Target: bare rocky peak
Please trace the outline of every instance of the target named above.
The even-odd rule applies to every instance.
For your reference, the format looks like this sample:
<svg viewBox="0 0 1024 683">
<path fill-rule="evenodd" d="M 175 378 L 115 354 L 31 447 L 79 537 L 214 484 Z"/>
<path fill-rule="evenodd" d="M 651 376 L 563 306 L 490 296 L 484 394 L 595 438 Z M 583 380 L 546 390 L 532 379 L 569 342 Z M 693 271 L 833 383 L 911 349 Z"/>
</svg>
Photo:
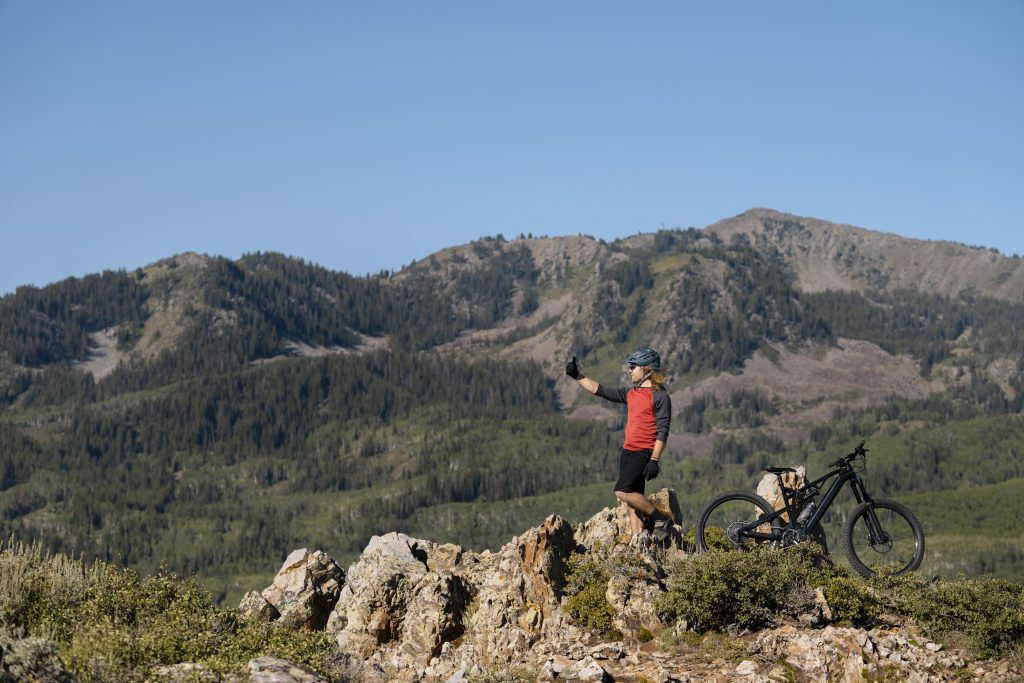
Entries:
<svg viewBox="0 0 1024 683">
<path fill-rule="evenodd" d="M 795 269 L 800 287 L 807 291 L 884 289 L 889 290 L 906 288 L 952 296 L 966 290 L 1009 301 L 1024 300 L 1024 259 L 1006 257 L 987 249 L 966 246 L 950 242 L 921 240 L 759 208 L 715 223 L 704 229 L 727 244 L 741 236 L 746 236 L 754 246 L 776 249 Z"/>
</svg>

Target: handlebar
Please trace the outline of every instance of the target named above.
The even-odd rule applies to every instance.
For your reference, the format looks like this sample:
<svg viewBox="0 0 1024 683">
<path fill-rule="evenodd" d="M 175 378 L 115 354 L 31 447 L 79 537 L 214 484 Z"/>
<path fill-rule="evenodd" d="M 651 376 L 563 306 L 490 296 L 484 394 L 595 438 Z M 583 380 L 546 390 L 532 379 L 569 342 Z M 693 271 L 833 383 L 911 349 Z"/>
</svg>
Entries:
<svg viewBox="0 0 1024 683">
<path fill-rule="evenodd" d="M 830 464 L 830 467 L 839 467 L 850 462 L 856 457 L 865 455 L 870 450 L 863 447 L 866 442 L 862 441 L 854 450 L 852 453 L 846 455 Z"/>
</svg>

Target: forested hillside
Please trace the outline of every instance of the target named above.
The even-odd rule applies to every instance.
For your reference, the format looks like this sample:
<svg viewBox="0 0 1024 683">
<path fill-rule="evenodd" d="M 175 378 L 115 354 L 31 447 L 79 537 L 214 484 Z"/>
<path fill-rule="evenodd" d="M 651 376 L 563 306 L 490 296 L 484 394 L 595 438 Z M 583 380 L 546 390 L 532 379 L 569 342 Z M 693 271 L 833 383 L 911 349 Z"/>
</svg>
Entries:
<svg viewBox="0 0 1024 683">
<path fill-rule="evenodd" d="M 1024 534 L 1016 520 L 1024 484 L 1024 301 L 991 298 L 973 288 L 950 296 L 912 289 L 806 291 L 786 254 L 768 245 L 691 229 L 664 231 L 607 244 L 587 237 L 488 239 L 436 253 L 396 273 L 356 277 L 276 254 L 251 254 L 239 260 L 183 254 L 132 272 L 110 272 L 19 291 L 0 299 L 0 532 L 62 551 L 126 563 L 148 573 L 163 563 L 181 574 L 195 574 L 233 598 L 240 576 L 272 572 L 287 551 L 301 546 L 320 547 L 345 560 L 356 556 L 373 533 L 399 530 L 478 548 L 498 545 L 553 512 L 580 519 L 610 503 L 623 414 L 578 393 L 560 368 L 576 352 L 586 373 L 609 383 L 623 382 L 622 360 L 631 348 L 650 345 L 661 350 L 672 381 L 675 419 L 664 479 L 679 490 L 688 515 L 720 488 L 754 488 L 762 464 L 808 464 L 813 473 L 859 438 L 870 441 L 868 481 L 878 494 L 895 496 L 917 509 L 930 535 L 925 571 L 1024 577 Z"/>
</svg>

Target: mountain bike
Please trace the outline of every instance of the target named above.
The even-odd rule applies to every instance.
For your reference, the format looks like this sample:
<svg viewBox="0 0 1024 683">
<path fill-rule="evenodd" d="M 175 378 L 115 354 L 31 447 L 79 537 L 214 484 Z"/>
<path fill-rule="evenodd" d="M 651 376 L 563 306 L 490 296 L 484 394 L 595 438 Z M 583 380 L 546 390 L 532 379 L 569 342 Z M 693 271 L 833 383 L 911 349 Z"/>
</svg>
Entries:
<svg viewBox="0 0 1024 683">
<path fill-rule="evenodd" d="M 897 575 L 916 570 L 922 562 L 925 547 L 923 529 L 917 518 L 903 504 L 890 500 L 874 500 L 868 493 L 860 476 L 864 470 L 867 450 L 862 442 L 853 452 L 830 464 L 831 472 L 798 488 L 784 487 L 782 474 L 797 472 L 794 468 L 765 466 L 763 470 L 777 476 L 784 506 L 776 511 L 762 496 L 746 491 L 733 491 L 721 494 L 706 504 L 699 514 L 695 531 L 697 550 L 704 553 L 713 547 L 745 549 L 761 546 L 784 548 L 806 541 L 817 531 L 825 514 L 843 487 L 848 484 L 859 504 L 847 518 L 843 531 L 844 550 L 853 569 L 865 578 L 877 573 Z M 824 483 L 835 477 L 818 504 L 816 500 Z"/>
</svg>

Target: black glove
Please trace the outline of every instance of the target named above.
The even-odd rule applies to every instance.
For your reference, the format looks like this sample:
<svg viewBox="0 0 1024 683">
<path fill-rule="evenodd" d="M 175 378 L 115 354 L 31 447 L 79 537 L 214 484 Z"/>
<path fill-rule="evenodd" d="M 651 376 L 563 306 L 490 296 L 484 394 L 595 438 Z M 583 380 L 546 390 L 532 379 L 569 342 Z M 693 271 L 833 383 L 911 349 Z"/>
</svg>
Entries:
<svg viewBox="0 0 1024 683">
<path fill-rule="evenodd" d="M 646 480 L 650 481 L 656 478 L 660 472 L 660 467 L 658 461 L 651 459 L 645 464 L 643 473 Z"/>
<path fill-rule="evenodd" d="M 583 376 L 580 372 L 577 363 L 575 354 L 567 364 L 565 369 L 566 375 L 575 380 L 580 380 Z"/>
</svg>

